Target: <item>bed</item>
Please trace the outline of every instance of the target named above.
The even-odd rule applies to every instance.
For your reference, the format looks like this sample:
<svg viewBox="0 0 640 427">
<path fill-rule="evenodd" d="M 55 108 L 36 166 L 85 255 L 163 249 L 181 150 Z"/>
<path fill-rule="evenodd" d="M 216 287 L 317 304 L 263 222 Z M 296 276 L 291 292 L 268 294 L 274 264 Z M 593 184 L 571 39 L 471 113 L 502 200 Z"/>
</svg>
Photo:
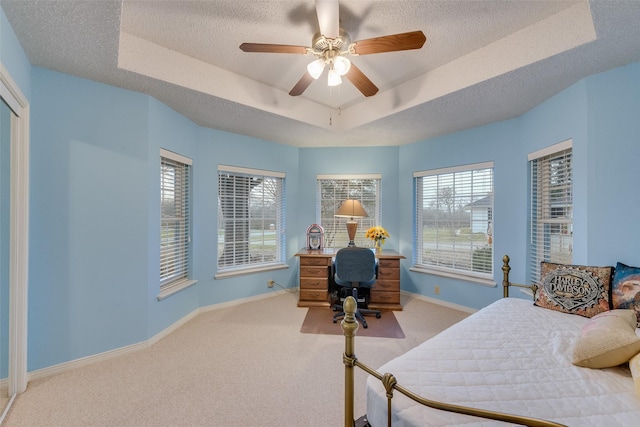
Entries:
<svg viewBox="0 0 640 427">
<path fill-rule="evenodd" d="M 580 426 L 640 426 L 640 398 L 629 361 L 640 364 L 640 341 L 640 329 L 636 328 L 636 314 L 630 310 L 613 310 L 609 301 L 589 317 L 533 304 L 530 299 L 508 298 L 508 288 L 515 285 L 509 281 L 509 258 L 504 256 L 504 298 L 484 308 L 406 353 L 373 371 L 355 358 L 353 337 L 347 318 L 343 324 L 345 331 L 345 426 L 350 425 L 349 394 L 353 392 L 349 379 L 349 368 L 358 367 L 370 373 L 366 386 L 366 418 L 370 426 L 489 426 L 508 425 L 503 419 L 516 424 L 548 426 L 555 425 Z M 597 359 L 591 354 L 584 360 L 576 361 L 576 354 L 592 331 L 603 332 L 601 320 L 624 323 L 625 354 L 617 352 L 614 359 Z M 609 300 L 613 290 L 611 281 L 603 292 Z M 395 391 L 407 391 L 411 398 Z M 613 315 L 624 315 L 624 320 Z M 611 267 L 610 278 L 615 277 Z"/>
</svg>

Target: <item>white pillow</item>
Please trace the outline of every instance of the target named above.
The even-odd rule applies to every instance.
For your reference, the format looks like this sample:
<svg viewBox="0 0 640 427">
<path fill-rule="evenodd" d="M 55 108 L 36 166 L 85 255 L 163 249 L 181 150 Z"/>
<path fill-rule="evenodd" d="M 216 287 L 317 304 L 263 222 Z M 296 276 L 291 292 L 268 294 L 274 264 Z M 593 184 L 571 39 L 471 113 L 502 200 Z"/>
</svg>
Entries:
<svg viewBox="0 0 640 427">
<path fill-rule="evenodd" d="M 636 396 L 640 399 L 640 352 L 629 360 L 629 365 L 634 382 L 634 387 Z"/>
<path fill-rule="evenodd" d="M 634 311 L 619 309 L 604 312 L 592 317 L 582 328 L 579 336 L 574 346 L 572 361 L 574 365 L 592 368 L 603 368 L 616 366 L 627 362 L 640 351 L 640 338 L 636 334 L 635 330 L 637 319 Z"/>
</svg>

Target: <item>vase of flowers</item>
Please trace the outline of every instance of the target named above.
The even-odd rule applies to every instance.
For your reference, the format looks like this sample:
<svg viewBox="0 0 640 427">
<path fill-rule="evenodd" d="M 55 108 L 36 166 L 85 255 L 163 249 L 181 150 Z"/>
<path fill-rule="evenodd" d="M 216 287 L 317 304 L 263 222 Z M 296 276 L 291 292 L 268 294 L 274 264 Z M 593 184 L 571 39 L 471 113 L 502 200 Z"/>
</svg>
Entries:
<svg viewBox="0 0 640 427">
<path fill-rule="evenodd" d="M 381 226 L 376 226 L 369 228 L 366 232 L 365 237 L 369 239 L 374 241 L 374 245 L 376 249 L 376 252 L 380 252 L 382 249 L 383 244 L 384 246 L 385 239 L 390 237 L 389 233 Z"/>
</svg>

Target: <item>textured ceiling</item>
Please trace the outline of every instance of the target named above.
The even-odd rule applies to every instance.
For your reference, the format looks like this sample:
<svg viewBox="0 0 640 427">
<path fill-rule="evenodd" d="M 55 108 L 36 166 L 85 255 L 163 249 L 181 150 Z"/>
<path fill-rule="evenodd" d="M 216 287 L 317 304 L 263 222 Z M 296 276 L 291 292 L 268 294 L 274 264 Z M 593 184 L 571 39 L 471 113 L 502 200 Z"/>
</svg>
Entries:
<svg viewBox="0 0 640 427">
<path fill-rule="evenodd" d="M 544 1 L 537 0 L 339 1 L 340 25 L 354 41 L 420 29 L 428 37 L 423 49 L 352 57 L 353 62 L 381 89 L 377 95 L 366 98 L 346 80 L 340 87 L 328 88 L 325 75 L 312 83 L 302 96 L 292 97 L 287 94 L 304 73 L 313 56 L 303 55 L 241 52 L 239 45 L 244 42 L 285 44 L 310 46 L 313 35 L 319 31 L 314 1 L 221 0 L 217 1 L 0 0 L 2 7 L 28 57 L 34 65 L 149 94 L 200 125 L 301 147 L 400 145 L 520 115 L 583 77 L 640 60 L 640 0 Z"/>
</svg>

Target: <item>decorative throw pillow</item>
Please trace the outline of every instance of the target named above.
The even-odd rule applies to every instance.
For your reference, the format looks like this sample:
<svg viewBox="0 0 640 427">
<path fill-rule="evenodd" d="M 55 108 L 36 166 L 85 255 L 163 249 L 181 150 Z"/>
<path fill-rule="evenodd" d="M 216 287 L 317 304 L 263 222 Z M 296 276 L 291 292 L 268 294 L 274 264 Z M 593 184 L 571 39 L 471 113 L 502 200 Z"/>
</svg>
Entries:
<svg viewBox="0 0 640 427">
<path fill-rule="evenodd" d="M 636 311 L 637 321 L 637 326 L 640 327 L 640 268 L 626 265 L 622 263 L 618 262 L 614 272 L 612 287 L 612 308 L 617 309 L 630 309 Z"/>
<path fill-rule="evenodd" d="M 573 350 L 572 361 L 574 365 L 592 368 L 603 368 L 616 366 L 627 362 L 640 351 L 640 339 L 635 332 L 636 316 L 632 310 L 611 310 L 595 316 L 588 321 L 582 328 Z"/>
<path fill-rule="evenodd" d="M 586 317 L 592 317 L 599 313 L 610 310 L 610 300 L 612 267 L 598 267 L 560 264 L 541 262 L 541 279 L 534 303 L 536 305 L 542 307 L 572 314 L 576 314 Z"/>
<path fill-rule="evenodd" d="M 629 360 L 629 365 L 630 369 L 634 382 L 634 387 L 636 396 L 640 399 L 640 352 Z"/>
</svg>

